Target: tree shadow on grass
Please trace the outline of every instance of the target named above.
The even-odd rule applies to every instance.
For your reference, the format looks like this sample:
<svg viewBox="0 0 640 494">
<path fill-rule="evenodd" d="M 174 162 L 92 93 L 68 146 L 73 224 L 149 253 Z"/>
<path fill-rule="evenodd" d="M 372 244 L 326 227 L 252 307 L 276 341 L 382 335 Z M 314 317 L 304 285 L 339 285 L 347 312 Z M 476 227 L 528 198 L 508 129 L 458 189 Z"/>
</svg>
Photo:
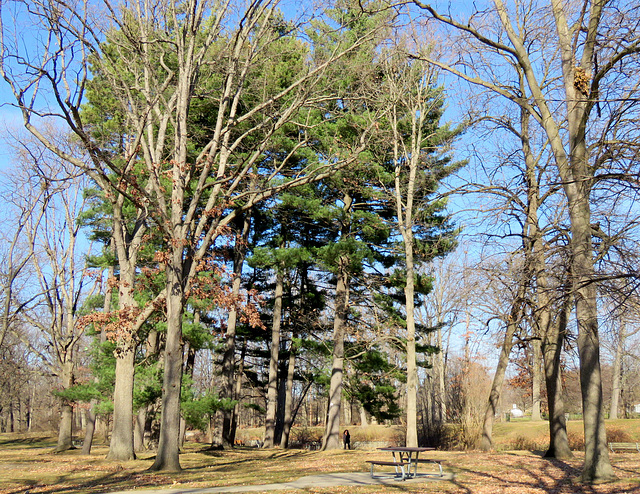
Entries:
<svg viewBox="0 0 640 494">
<path fill-rule="evenodd" d="M 451 482 L 463 493 L 474 493 L 477 486 L 491 486 L 493 492 L 502 492 L 508 490 L 512 492 L 540 492 L 561 494 L 578 492 L 587 494 L 620 493 L 640 492 L 640 485 L 636 488 L 625 485 L 620 485 L 628 479 L 595 485 L 584 483 L 580 480 L 581 468 L 573 464 L 563 460 L 552 458 L 544 458 L 540 455 L 532 455 L 526 456 L 514 454 L 503 454 L 491 459 L 491 471 L 475 469 L 470 466 L 456 468 L 457 475 Z M 618 472 L 622 471 L 617 467 Z"/>
</svg>

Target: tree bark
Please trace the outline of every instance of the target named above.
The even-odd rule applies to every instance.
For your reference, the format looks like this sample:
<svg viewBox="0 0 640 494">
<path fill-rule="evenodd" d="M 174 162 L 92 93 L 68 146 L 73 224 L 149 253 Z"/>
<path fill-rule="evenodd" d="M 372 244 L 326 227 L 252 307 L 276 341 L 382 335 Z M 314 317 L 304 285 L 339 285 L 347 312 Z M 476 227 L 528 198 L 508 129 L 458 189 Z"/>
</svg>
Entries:
<svg viewBox="0 0 640 494">
<path fill-rule="evenodd" d="M 436 373 L 438 394 L 437 396 L 438 400 L 437 404 L 438 408 L 438 423 L 443 424 L 446 420 L 447 416 L 446 397 L 446 371 L 445 350 L 443 345 L 442 330 L 439 324 L 437 331 L 437 345 L 440 350 L 436 356 Z"/>
<path fill-rule="evenodd" d="M 267 411 L 265 419 L 265 427 L 264 448 L 271 448 L 275 446 L 275 436 L 278 394 L 278 381 L 280 334 L 282 315 L 282 309 L 284 285 L 284 266 L 279 264 L 276 278 L 275 297 L 274 304 L 271 336 L 270 351 L 269 379 L 267 393 Z"/>
<path fill-rule="evenodd" d="M 91 452 L 92 445 L 95 432 L 96 420 L 96 416 L 93 410 L 95 403 L 92 401 L 89 408 L 86 411 L 86 419 L 85 436 L 83 441 L 82 452 L 83 455 L 89 455 Z"/>
<path fill-rule="evenodd" d="M 231 441 L 235 444 L 235 440 L 239 417 L 240 411 L 240 403 L 242 392 L 242 387 L 244 374 L 244 370 L 247 347 L 247 342 L 246 338 L 243 338 L 239 365 L 235 381 L 234 399 L 236 402 L 234 409 L 229 437 Z"/>
<path fill-rule="evenodd" d="M 73 406 L 67 399 L 61 398 L 61 417 L 58 434 L 57 444 L 54 452 L 61 452 L 74 448 L 72 441 L 73 431 Z M 65 390 L 70 388 L 74 383 L 74 363 L 70 361 L 62 362 L 62 386 Z"/>
<path fill-rule="evenodd" d="M 156 460 L 149 470 L 156 471 L 181 471 L 179 456 L 180 412 L 180 399 L 183 365 L 182 328 L 182 321 L 184 305 L 184 298 L 182 274 L 182 249 L 178 247 L 174 250 L 173 261 L 167 269 L 167 327 L 165 347 L 161 421 L 160 435 Z"/>
<path fill-rule="evenodd" d="M 147 406 L 142 406 L 135 415 L 134 422 L 134 451 L 143 451 L 145 448 L 144 437 L 145 433 L 145 429 L 147 418 Z"/>
<path fill-rule="evenodd" d="M 625 326 L 623 322 L 620 325 L 616 346 L 613 368 L 611 398 L 609 418 L 613 420 L 618 419 L 618 415 L 619 401 L 621 389 L 621 374 L 622 360 L 625 337 Z"/>
<path fill-rule="evenodd" d="M 508 320 L 502 347 L 498 362 L 492 383 L 487 407 L 485 412 L 480 443 L 480 449 L 487 451 L 493 449 L 492 436 L 492 430 L 495 416 L 497 411 L 505 374 L 509 361 L 509 357 L 513 344 L 514 335 L 519 323 L 522 311 L 523 298 L 526 287 L 524 281 L 520 281 L 517 295 L 512 305 Z"/>
<path fill-rule="evenodd" d="M 558 321 L 554 324 L 550 324 L 550 309 L 547 304 L 541 313 L 541 326 L 546 329 L 543 334 L 542 347 L 549 413 L 550 441 L 549 450 L 545 453 L 545 457 L 568 458 L 574 456 L 569 448 L 562 389 L 561 360 L 562 347 L 567 330 L 566 326 L 570 311 L 569 302 L 566 298 L 559 315 Z"/>
<path fill-rule="evenodd" d="M 349 308 L 349 274 L 348 270 L 349 262 L 347 256 L 341 256 L 338 262 L 338 268 L 336 290 L 336 305 L 333 330 L 333 358 L 326 426 L 322 442 L 321 450 L 341 449 L 340 418 L 342 395 L 344 356 L 344 339 Z"/>
<path fill-rule="evenodd" d="M 532 55 L 530 42 L 522 36 L 530 31 L 517 20 L 517 29 L 503 0 L 493 0 L 505 35 L 499 38 L 486 37 L 470 24 L 466 25 L 439 14 L 430 5 L 414 0 L 422 8 L 428 11 L 436 19 L 469 34 L 487 49 L 502 55 L 517 72 L 513 77 L 523 77 L 530 92 L 525 97 L 507 83 L 495 84 L 492 80 L 476 78 L 436 60 L 431 61 L 468 81 L 483 85 L 513 101 L 531 113 L 545 131 L 565 193 L 571 226 L 570 238 L 572 290 L 578 327 L 578 342 L 585 442 L 585 459 L 582 477 L 585 482 L 606 481 L 614 478 L 608 454 L 604 421 L 594 264 L 590 222 L 591 214 L 589 202 L 595 167 L 590 167 L 586 136 L 590 113 L 600 96 L 600 83 L 605 80 L 614 66 L 637 51 L 633 45 L 622 44 L 621 50 L 617 52 L 597 43 L 600 33 L 603 10 L 608 0 L 581 1 L 572 15 L 571 28 L 567 19 L 568 8 L 574 5 L 561 0 L 551 0 L 550 5 L 557 37 L 557 48 L 565 93 L 566 125 L 558 118 L 556 110 L 550 106 L 545 87 L 538 78 L 546 71 L 535 65 Z M 582 19 L 578 28 L 573 25 L 576 18 Z M 601 57 L 599 67 L 594 67 L 594 61 Z M 543 58 L 539 52 L 532 52 L 536 58 Z"/>
<path fill-rule="evenodd" d="M 130 460 L 135 459 L 133 436 L 133 384 L 135 353 L 135 346 L 132 342 L 116 350 L 115 384 L 113 400 L 114 407 L 113 416 L 113 426 L 107 459 L 116 460 Z"/>
<path fill-rule="evenodd" d="M 164 370 L 162 390 L 162 408 L 160 430 L 160 437 L 156 459 L 150 469 L 155 472 L 159 470 L 177 472 L 181 470 L 179 454 L 180 450 L 180 390 L 182 382 L 182 364 L 183 360 L 182 347 L 182 326 L 183 298 L 181 280 L 179 276 L 173 273 L 174 269 L 169 269 L 167 280 L 169 291 L 167 298 L 167 332 L 164 356 Z"/>
<path fill-rule="evenodd" d="M 541 411 L 541 399 L 542 365 L 541 342 L 539 338 L 534 338 L 531 343 L 533 348 L 532 375 L 532 408 L 531 421 L 538 421 L 542 420 Z"/>
<path fill-rule="evenodd" d="M 406 352 L 407 364 L 407 420 L 406 443 L 407 447 L 418 447 L 417 400 L 418 377 L 417 373 L 416 350 L 414 284 L 413 239 L 405 238 L 406 280 L 405 291 L 405 299 L 407 334 Z"/>
<path fill-rule="evenodd" d="M 238 313 L 238 308 L 234 304 L 229 311 L 224 342 L 224 351 L 222 363 L 222 383 L 219 396 L 222 399 L 233 399 L 235 382 L 235 366 L 236 332 Z M 251 221 L 250 214 L 240 216 L 242 227 L 241 233 L 237 235 L 234 247 L 233 269 L 234 275 L 232 286 L 232 296 L 237 300 L 239 296 L 242 280 L 242 273 L 246 252 L 246 244 L 248 240 Z M 222 414 L 222 426 L 218 432 L 215 443 L 227 448 L 233 446 L 233 436 L 231 432 L 233 420 L 234 409 L 223 408 L 220 413 Z"/>
<path fill-rule="evenodd" d="M 293 420 L 292 410 L 293 404 L 293 389 L 296 359 L 295 354 L 295 346 L 293 334 L 292 335 L 289 351 L 289 356 L 287 372 L 285 401 L 284 406 L 284 421 L 282 435 L 280 445 L 281 448 L 287 448 Z"/>
<path fill-rule="evenodd" d="M 129 320 L 130 315 L 136 311 L 138 307 L 133 294 L 135 283 L 138 252 L 141 246 L 143 234 L 147 231 L 144 222 L 136 222 L 137 226 L 135 233 L 129 234 L 124 216 L 124 195 L 119 195 L 112 203 L 114 210 L 112 242 L 117 255 L 119 271 L 118 296 L 118 316 L 121 321 L 115 339 L 117 345 L 114 355 L 116 359 L 114 397 L 113 430 L 111 435 L 108 459 L 125 461 L 135 459 L 135 453 L 133 435 L 133 400 L 135 355 L 137 346 L 137 339 Z"/>
</svg>

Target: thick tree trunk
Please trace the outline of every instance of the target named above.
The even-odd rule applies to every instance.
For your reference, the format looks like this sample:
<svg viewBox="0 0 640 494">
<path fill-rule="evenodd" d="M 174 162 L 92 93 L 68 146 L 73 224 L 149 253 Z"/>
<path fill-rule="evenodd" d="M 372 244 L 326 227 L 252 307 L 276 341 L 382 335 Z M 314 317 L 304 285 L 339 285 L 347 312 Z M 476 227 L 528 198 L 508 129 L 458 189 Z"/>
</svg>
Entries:
<svg viewBox="0 0 640 494">
<path fill-rule="evenodd" d="M 589 89 L 583 90 L 576 85 L 578 70 L 591 75 L 593 67 L 595 43 L 602 13 L 606 0 L 589 1 L 589 23 L 580 61 L 576 64 L 576 54 L 565 11 L 565 4 L 560 0 L 552 0 L 551 4 L 556 23 L 559 52 L 561 56 L 563 78 L 567 104 L 568 155 L 559 140 L 558 127 L 546 126 L 567 199 L 571 228 L 571 270 L 576 319 L 578 324 L 578 348 L 580 359 L 580 372 L 584 426 L 585 448 L 585 459 L 582 477 L 585 482 L 604 481 L 615 478 L 609 459 L 606 437 L 599 349 L 597 298 L 593 254 L 590 202 L 590 195 L 593 177 L 586 141 L 586 129 L 590 108 L 589 98 L 598 94 L 589 94 Z"/>
<path fill-rule="evenodd" d="M 115 384 L 113 401 L 114 403 L 113 422 L 108 459 L 125 461 L 135 459 L 133 436 L 133 382 L 135 355 L 135 346 L 132 341 L 116 351 Z"/>
<path fill-rule="evenodd" d="M 282 300 L 284 288 L 284 266 L 278 266 L 278 271 L 276 277 L 275 297 L 274 304 L 271 336 L 270 351 L 269 379 L 267 393 L 267 411 L 265 419 L 265 427 L 264 448 L 271 448 L 275 446 L 275 436 L 278 393 L 278 381 L 280 333 L 282 314 Z"/>
<path fill-rule="evenodd" d="M 589 186 L 586 171 L 586 153 L 584 149 L 584 134 L 581 139 L 573 147 L 572 159 L 584 166 L 574 165 L 574 176 L 581 190 L 577 193 L 570 186 L 567 194 L 571 221 L 572 238 L 571 238 L 573 289 L 578 330 L 578 348 L 580 359 L 580 378 L 581 386 L 585 444 L 585 463 L 581 479 L 588 482 L 609 480 L 615 478 L 609 459 L 604 418 L 604 409 L 600 360 L 597 309 L 597 298 L 592 251 L 592 231 L 590 223 Z M 575 148 L 583 148 L 581 153 Z"/>
<path fill-rule="evenodd" d="M 544 365 L 545 378 L 547 385 L 547 399 L 549 406 L 549 450 L 545 453 L 545 457 L 562 458 L 569 458 L 573 456 L 569 444 L 569 439 L 567 435 L 567 425 L 564 413 L 564 402 L 562 394 L 562 374 L 560 364 L 560 356 L 562 352 L 562 346 L 566 331 L 567 313 L 570 309 L 566 307 L 561 310 L 559 321 L 555 324 L 550 324 L 543 338 L 542 350 Z"/>
<path fill-rule="evenodd" d="M 160 435 L 156 460 L 149 470 L 156 471 L 180 471 L 181 467 L 179 459 L 180 410 L 180 399 L 183 365 L 182 328 L 182 320 L 184 305 L 184 298 L 181 273 L 182 265 L 182 253 L 180 248 L 173 255 L 173 261 L 167 270 L 167 327 L 164 358 L 164 370 Z"/>
<path fill-rule="evenodd" d="M 65 399 L 61 399 L 61 417 L 59 427 L 57 445 L 53 452 L 62 452 L 73 448 L 72 438 L 73 434 L 73 407 L 71 403 Z M 62 388 L 67 391 L 74 383 L 73 361 L 62 362 L 62 371 L 61 376 L 62 384 Z"/>
<path fill-rule="evenodd" d="M 124 197 L 120 196 L 114 207 L 114 230 L 112 241 L 117 254 L 120 272 L 118 288 L 118 307 L 122 321 L 122 334 L 117 335 L 117 345 L 114 355 L 116 359 L 115 374 L 113 426 L 111 435 L 108 459 L 125 461 L 135 459 L 133 436 L 133 406 L 134 370 L 136 348 L 137 344 L 135 335 L 131 333 L 130 322 L 126 319 L 137 307 L 133 292 L 135 282 L 138 246 L 128 243 L 125 222 L 122 217 Z M 135 235 L 141 235 L 144 231 L 140 229 Z"/>
<path fill-rule="evenodd" d="M 339 261 L 336 290 L 336 306 L 333 331 L 334 344 L 333 349 L 333 358 L 326 426 L 322 442 L 322 450 L 338 449 L 342 448 L 340 429 L 340 416 L 342 396 L 344 354 L 344 338 L 349 307 L 349 275 L 348 270 L 349 260 L 342 256 Z"/>
<path fill-rule="evenodd" d="M 359 403 L 360 423 L 361 427 L 368 427 L 368 421 L 366 411 L 363 406 Z"/>
<path fill-rule="evenodd" d="M 550 443 L 549 450 L 545 453 L 545 457 L 568 458 L 573 456 L 568 443 L 562 388 L 561 359 L 562 348 L 566 332 L 566 325 L 570 310 L 570 305 L 568 299 L 564 302 L 559 315 L 558 321 L 553 325 L 550 321 L 550 308 L 548 304 L 546 288 L 546 276 L 544 281 L 544 287 L 541 292 L 544 303 L 540 316 L 540 325 L 543 330 L 542 351 L 549 412 Z"/>
</svg>

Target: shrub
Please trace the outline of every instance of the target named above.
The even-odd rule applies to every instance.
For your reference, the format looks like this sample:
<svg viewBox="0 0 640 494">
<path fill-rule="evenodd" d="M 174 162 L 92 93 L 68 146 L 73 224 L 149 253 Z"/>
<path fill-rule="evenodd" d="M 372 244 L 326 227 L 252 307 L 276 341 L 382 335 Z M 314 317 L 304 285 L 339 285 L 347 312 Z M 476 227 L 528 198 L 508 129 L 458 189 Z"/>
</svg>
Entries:
<svg viewBox="0 0 640 494">
<path fill-rule="evenodd" d="M 291 432 L 291 436 L 290 441 L 293 443 L 298 444 L 303 446 L 310 443 L 322 441 L 322 430 L 319 428 L 300 427 L 298 428 L 293 428 Z"/>
<path fill-rule="evenodd" d="M 623 430 L 615 428 L 607 428 L 607 442 L 633 442 L 633 440 L 627 432 Z M 568 432 L 568 440 L 570 449 L 576 451 L 584 451 L 585 447 L 585 442 L 583 433 L 578 433 Z"/>
<path fill-rule="evenodd" d="M 481 436 L 481 427 L 466 422 L 461 424 L 450 424 L 446 430 L 446 434 L 442 439 L 442 449 L 459 450 L 469 450 L 477 447 Z"/>
<path fill-rule="evenodd" d="M 538 443 L 534 440 L 521 435 L 520 435 L 511 441 L 510 445 L 510 449 L 515 450 L 525 450 L 534 451 L 542 449 Z"/>
<path fill-rule="evenodd" d="M 418 432 L 420 444 L 425 444 L 440 449 L 451 449 L 453 445 L 453 439 L 454 435 L 452 432 L 452 427 L 440 422 L 431 422 L 426 424 L 422 424 L 422 426 Z"/>
<path fill-rule="evenodd" d="M 614 428 L 607 428 L 607 438 L 608 442 L 634 442 L 630 435 L 625 431 L 620 429 Z"/>
<path fill-rule="evenodd" d="M 585 445 L 584 434 L 580 433 L 568 432 L 568 444 L 570 449 L 576 451 L 584 451 Z"/>
</svg>

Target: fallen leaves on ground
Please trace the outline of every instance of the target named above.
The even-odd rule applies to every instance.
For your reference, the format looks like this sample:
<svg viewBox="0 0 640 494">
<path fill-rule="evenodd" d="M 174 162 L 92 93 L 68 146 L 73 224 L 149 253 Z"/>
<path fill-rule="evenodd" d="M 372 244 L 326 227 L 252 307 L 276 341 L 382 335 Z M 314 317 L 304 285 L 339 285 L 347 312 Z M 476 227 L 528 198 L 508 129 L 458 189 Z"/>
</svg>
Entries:
<svg viewBox="0 0 640 494">
<path fill-rule="evenodd" d="M 0 450 L 0 494 L 101 493 L 133 489 L 174 488 L 177 493 L 187 489 L 239 485 L 250 485 L 286 482 L 310 475 L 335 472 L 368 472 L 367 459 L 388 459 L 388 453 L 363 450 L 342 451 L 264 450 L 241 448 L 225 451 L 208 451 L 204 445 L 189 444 L 181 456 L 182 472 L 170 474 L 146 471 L 153 462 L 153 453 L 142 454 L 139 460 L 127 462 L 106 460 L 106 447 L 97 447 L 89 457 L 74 451 L 53 455 L 47 447 L 14 447 Z M 427 480 L 423 482 L 399 482 L 391 487 L 381 486 L 340 487 L 305 489 L 308 494 L 358 494 L 398 492 L 404 493 L 503 494 L 567 494 L 576 493 L 599 494 L 640 493 L 640 454 L 626 453 L 610 454 L 617 481 L 596 485 L 582 484 L 579 479 L 583 458 L 579 452 L 570 460 L 547 459 L 529 452 L 495 453 L 434 451 L 429 457 L 443 461 L 445 471 L 454 475 L 453 480 Z M 269 491 L 281 494 L 301 491 Z"/>
</svg>

